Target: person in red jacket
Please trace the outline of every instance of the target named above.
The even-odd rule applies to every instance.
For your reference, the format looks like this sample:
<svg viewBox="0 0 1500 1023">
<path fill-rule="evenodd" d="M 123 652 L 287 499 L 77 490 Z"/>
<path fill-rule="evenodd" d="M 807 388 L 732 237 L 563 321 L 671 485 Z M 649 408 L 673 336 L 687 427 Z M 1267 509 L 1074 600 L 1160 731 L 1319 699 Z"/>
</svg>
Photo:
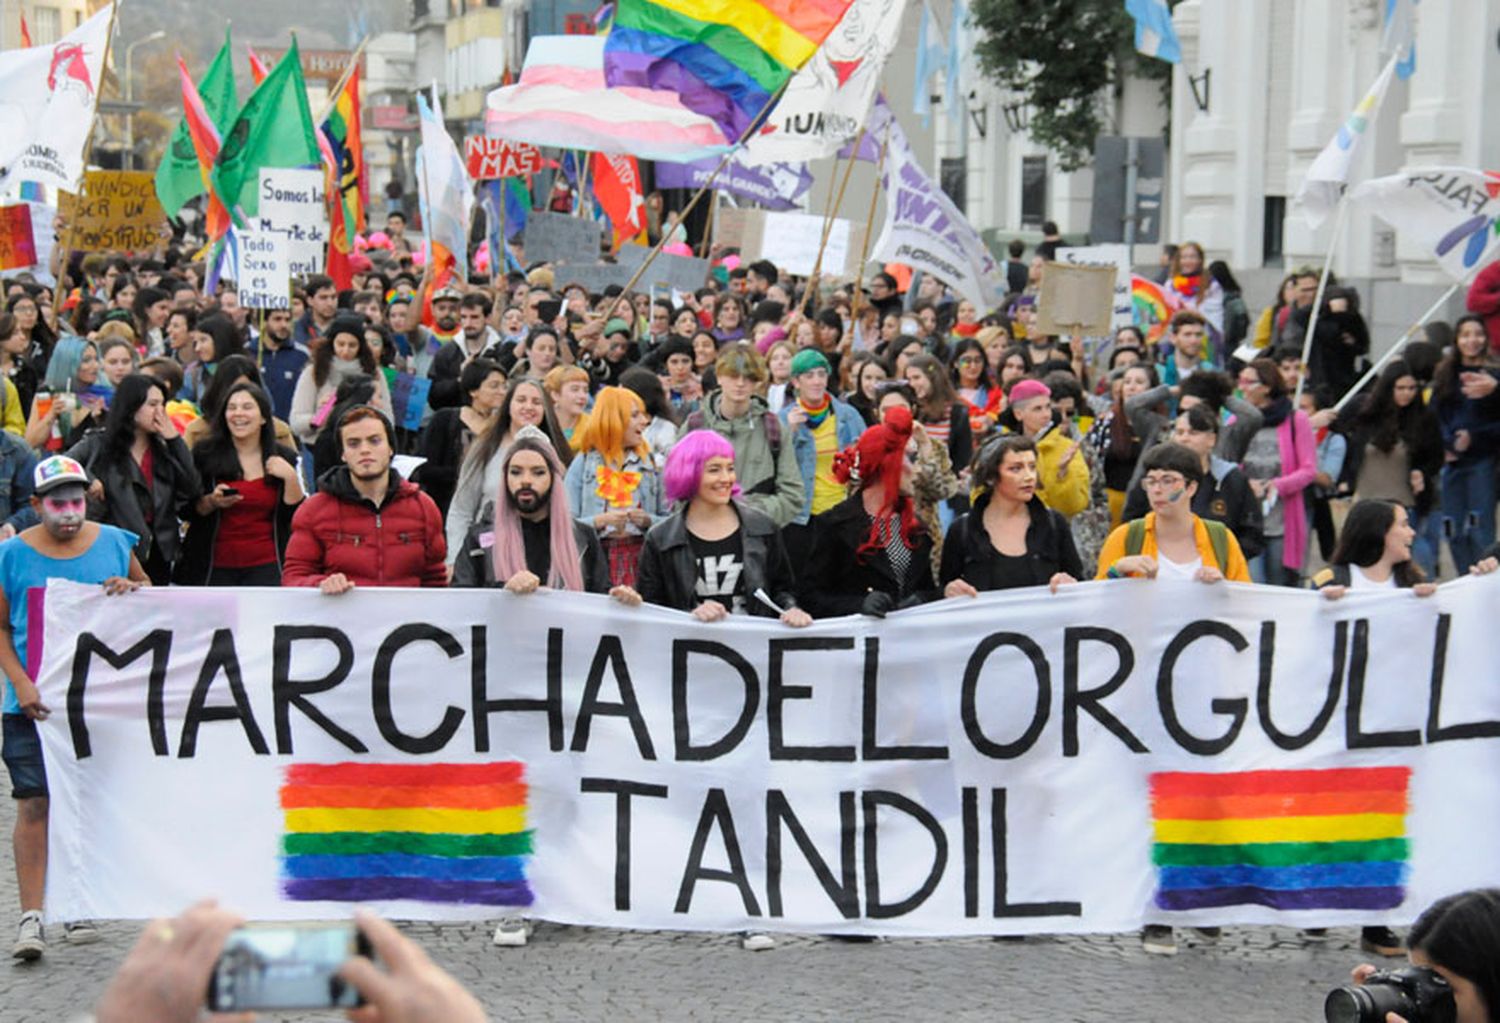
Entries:
<svg viewBox="0 0 1500 1023">
<path fill-rule="evenodd" d="M 325 594 L 340 594 L 359 586 L 412 587 L 446 587 L 445 540 L 441 514 L 431 498 L 392 469 L 394 429 L 384 414 L 365 404 L 346 410 L 336 424 L 342 464 L 320 476 L 318 493 L 305 501 L 294 516 L 285 555 L 282 585 L 287 586 L 318 586 Z"/>
<path fill-rule="evenodd" d="M 1500 260 L 1496 260 L 1480 270 L 1469 287 L 1466 300 L 1468 311 L 1483 318 L 1493 350 L 1500 352 Z"/>
</svg>

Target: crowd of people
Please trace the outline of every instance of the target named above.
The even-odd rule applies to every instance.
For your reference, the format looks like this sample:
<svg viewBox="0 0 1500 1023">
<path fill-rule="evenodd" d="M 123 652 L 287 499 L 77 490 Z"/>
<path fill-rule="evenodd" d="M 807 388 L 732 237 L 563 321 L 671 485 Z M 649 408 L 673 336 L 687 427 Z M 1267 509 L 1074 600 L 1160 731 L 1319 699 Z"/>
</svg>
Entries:
<svg viewBox="0 0 1500 1023">
<path fill-rule="evenodd" d="M 46 786 L 34 721 L 48 714 L 25 658 L 26 590 L 58 575 L 126 591 L 139 585 L 306 586 L 336 595 L 361 586 L 557 588 L 679 609 L 705 622 L 754 613 L 796 629 L 827 615 L 872 615 L 991 591 L 1133 577 L 1320 587 L 1331 599 L 1350 589 L 1408 587 L 1430 593 L 1445 540 L 1456 573 L 1494 570 L 1496 449 L 1500 449 L 1500 372 L 1490 332 L 1500 299 L 1449 326 L 1434 323 L 1339 413 L 1332 410 L 1369 361 L 1369 336 L 1353 289 L 1328 287 L 1304 364 L 1301 357 L 1318 288 L 1315 271 L 1294 271 L 1256 319 L 1228 269 L 1191 242 L 1173 248 L 1161 277 L 1178 310 L 1159 329 L 1131 326 L 1089 341 L 1040 333 L 1037 305 L 1046 252 L 1025 264 L 1016 245 L 1005 271 L 1015 291 L 995 309 L 979 309 L 936 279 L 894 267 L 840 286 L 792 279 L 769 263 L 717 252 L 712 278 L 691 294 L 591 293 L 551 265 L 435 286 L 414 263 L 399 213 L 358 258 L 351 289 L 317 274 L 297 282 L 289 309 L 261 313 L 240 307 L 232 281 L 204 294 L 202 266 L 171 249 L 163 261 L 90 255 L 69 265 L 63 302 L 26 274 L 6 280 L 0 326 L 0 538 L 6 762 L 20 806 L 15 849 L 23 913 L 16 955 L 35 958 L 45 947 L 39 912 L 45 865 Z M 1367 928 L 1365 947 L 1394 954 L 1401 940 L 1384 928 Z M 498 944 L 524 944 L 524 923 L 502 922 Z M 1171 932 L 1154 928 L 1147 947 L 1172 952 Z M 97 932 L 76 922 L 65 937 L 86 942 Z"/>
</svg>

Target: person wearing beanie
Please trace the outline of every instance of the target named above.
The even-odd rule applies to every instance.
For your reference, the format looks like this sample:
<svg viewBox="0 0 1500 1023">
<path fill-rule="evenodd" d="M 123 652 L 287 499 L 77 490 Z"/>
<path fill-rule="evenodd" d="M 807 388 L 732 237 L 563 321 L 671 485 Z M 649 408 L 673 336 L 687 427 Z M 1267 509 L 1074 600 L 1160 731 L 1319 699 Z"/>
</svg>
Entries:
<svg viewBox="0 0 1500 1023">
<path fill-rule="evenodd" d="M 311 460 L 311 449 L 335 404 L 340 384 L 360 375 L 370 377 L 375 387 L 371 402 L 384 416 L 391 417 L 391 400 L 384 376 L 379 370 L 378 361 L 365 336 L 365 319 L 353 312 L 344 312 L 337 315 L 330 324 L 323 340 L 313 346 L 311 357 L 300 376 L 293 395 L 290 424 L 295 435 L 304 446 L 304 459 Z"/>
<path fill-rule="evenodd" d="M 812 541 L 812 533 L 808 524 L 813 517 L 833 508 L 846 499 L 846 488 L 834 475 L 834 460 L 839 451 L 856 443 L 865 427 L 864 419 L 855 408 L 835 398 L 829 390 L 831 367 L 826 357 L 815 348 L 806 348 L 795 354 L 791 366 L 791 382 L 796 396 L 782 407 L 779 416 L 793 449 L 802 478 L 804 499 L 801 512 L 787 528 L 786 543 L 794 565 L 804 563 Z"/>
<path fill-rule="evenodd" d="M 906 457 L 913 430 L 911 410 L 896 406 L 887 411 L 884 421 L 863 431 L 854 445 L 838 454 L 832 473 L 841 485 L 849 485 L 854 492 L 834 507 L 813 518 L 812 552 L 800 577 L 802 605 L 817 618 L 858 613 L 882 617 L 890 611 L 923 603 L 938 597 L 931 556 L 933 539 L 917 516 L 911 493 L 911 464 Z"/>
<path fill-rule="evenodd" d="M 1080 451 L 1081 441 L 1069 438 L 1060 427 L 1052 406 L 1051 391 L 1042 381 L 1024 377 L 1013 385 L 1008 396 L 1009 407 L 1019 425 L 1019 433 L 1037 442 L 1038 495 L 1044 504 L 1070 518 L 1090 507 L 1090 478 L 1086 461 Z"/>
</svg>

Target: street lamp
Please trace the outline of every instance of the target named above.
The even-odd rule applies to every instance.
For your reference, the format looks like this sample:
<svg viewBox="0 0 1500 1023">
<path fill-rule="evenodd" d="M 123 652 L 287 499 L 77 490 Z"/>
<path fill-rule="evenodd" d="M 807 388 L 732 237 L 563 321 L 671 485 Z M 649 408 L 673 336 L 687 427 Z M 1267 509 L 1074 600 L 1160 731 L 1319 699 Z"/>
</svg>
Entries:
<svg viewBox="0 0 1500 1023">
<path fill-rule="evenodd" d="M 125 99 L 127 104 L 133 103 L 133 54 L 137 47 L 165 38 L 168 33 L 164 30 L 158 30 L 126 46 L 125 51 Z M 126 115 L 126 135 L 127 169 L 134 169 L 134 122 L 135 110 L 130 108 Z"/>
</svg>

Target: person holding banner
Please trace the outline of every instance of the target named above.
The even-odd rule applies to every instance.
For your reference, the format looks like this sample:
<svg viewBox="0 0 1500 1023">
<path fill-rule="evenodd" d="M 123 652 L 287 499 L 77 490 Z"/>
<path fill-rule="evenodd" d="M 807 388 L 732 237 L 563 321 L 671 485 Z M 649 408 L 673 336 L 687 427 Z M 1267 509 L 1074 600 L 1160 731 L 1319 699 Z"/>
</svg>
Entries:
<svg viewBox="0 0 1500 1023">
<path fill-rule="evenodd" d="M 338 595 L 360 586 L 441 587 L 447 585 L 446 548 L 442 518 L 433 500 L 391 468 L 395 441 L 394 427 L 384 412 L 370 405 L 358 405 L 344 412 L 334 427 L 343 464 L 322 474 L 318 493 L 303 503 L 293 517 L 291 536 L 285 552 L 282 586 L 316 586 L 325 594 Z"/>
<path fill-rule="evenodd" d="M 918 517 L 911 493 L 912 464 L 906 457 L 914 425 L 910 409 L 895 405 L 883 412 L 883 422 L 864 431 L 855 445 L 836 456 L 832 474 L 842 484 L 854 483 L 858 489 L 839 504 L 813 519 L 813 549 L 800 585 L 803 605 L 817 618 L 859 613 L 883 618 L 889 611 L 930 601 L 938 595 L 932 560 L 933 538 Z"/>
<path fill-rule="evenodd" d="M 1444 528 L 1458 573 L 1464 574 L 1495 539 L 1495 463 L 1500 444 L 1500 367 L 1490 353 L 1490 340 L 1482 317 L 1467 314 L 1455 323 L 1455 346 L 1439 366 L 1433 380 L 1433 403 L 1440 425 L 1444 448 L 1444 464 L 1441 474 L 1441 504 Z"/>
<path fill-rule="evenodd" d="M 1036 442 L 1028 437 L 1014 435 L 996 438 L 982 448 L 973 465 L 973 480 L 977 492 L 972 509 L 956 519 L 945 538 L 939 579 L 944 597 L 977 596 L 978 592 L 1047 585 L 1054 593 L 1059 586 L 1076 582 L 1084 570 L 1066 518 L 1037 499 L 1039 478 Z"/>
<path fill-rule="evenodd" d="M 47 860 L 48 789 L 37 723 L 51 716 L 33 680 L 40 666 L 28 662 L 34 646 L 28 644 L 30 593 L 55 578 L 102 584 L 105 594 L 118 595 L 150 583 L 132 549 L 138 538 L 124 529 L 86 521 L 88 474 L 78 461 L 64 456 L 52 456 L 35 467 L 31 505 L 41 522 L 0 544 L 0 671 L 5 675 L 1 753 L 8 771 L 17 808 L 13 845 L 21 914 L 13 956 L 21 961 L 38 959 L 46 949 L 42 912 Z M 99 934 L 90 922 L 64 924 L 67 941 L 81 944 L 99 941 Z"/>
</svg>

